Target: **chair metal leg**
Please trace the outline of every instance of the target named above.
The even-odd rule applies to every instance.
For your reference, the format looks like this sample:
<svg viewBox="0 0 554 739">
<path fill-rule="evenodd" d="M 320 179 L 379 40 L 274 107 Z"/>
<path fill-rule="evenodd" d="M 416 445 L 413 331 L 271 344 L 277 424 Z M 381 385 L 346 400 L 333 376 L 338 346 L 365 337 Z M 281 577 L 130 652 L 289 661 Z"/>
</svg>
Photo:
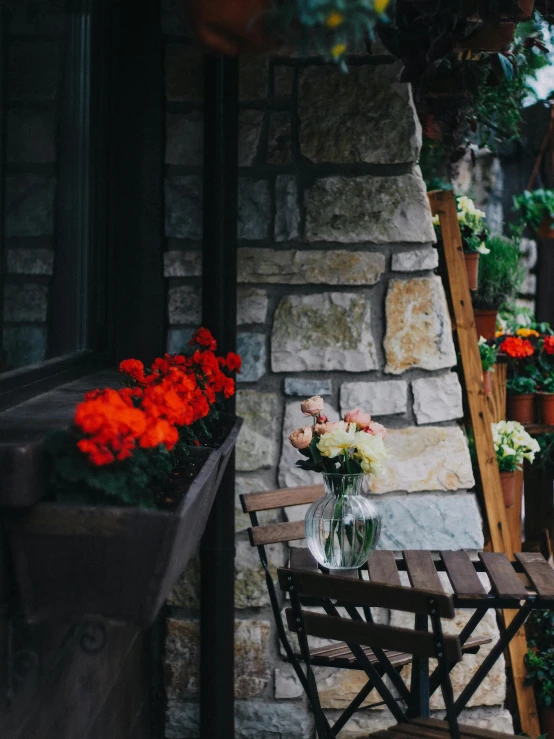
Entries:
<svg viewBox="0 0 554 739">
<path fill-rule="evenodd" d="M 414 656 L 412 665 L 411 696 L 410 704 L 407 711 L 407 715 L 411 718 L 420 717 L 430 717 L 430 709 L 429 705 L 430 699 L 429 666 L 429 659 L 419 656 Z M 415 616 L 415 630 L 424 632 L 428 632 L 428 616 L 419 614 Z"/>
</svg>

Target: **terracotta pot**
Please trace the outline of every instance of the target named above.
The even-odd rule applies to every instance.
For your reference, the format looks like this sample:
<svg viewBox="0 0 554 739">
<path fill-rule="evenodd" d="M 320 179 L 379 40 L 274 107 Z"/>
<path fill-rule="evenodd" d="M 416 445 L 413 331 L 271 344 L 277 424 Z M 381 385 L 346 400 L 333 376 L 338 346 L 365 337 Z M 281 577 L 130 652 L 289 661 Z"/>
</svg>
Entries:
<svg viewBox="0 0 554 739">
<path fill-rule="evenodd" d="M 535 409 L 534 402 L 535 396 L 532 394 L 521 394 L 517 395 L 507 395 L 507 416 L 508 420 L 516 421 L 524 425 L 529 425 L 535 423 Z"/>
<path fill-rule="evenodd" d="M 554 393 L 542 393 L 537 393 L 539 410 L 538 414 L 540 423 L 546 425 L 554 425 Z"/>
<path fill-rule="evenodd" d="M 537 237 L 543 239 L 554 239 L 554 224 L 551 218 L 547 215 L 542 220 L 537 231 Z"/>
<path fill-rule="evenodd" d="M 550 707 L 540 706 L 539 710 L 540 716 L 540 724 L 542 734 L 547 734 L 549 739 L 554 739 L 554 707 Z"/>
<path fill-rule="evenodd" d="M 478 29 L 465 39 L 457 44 L 458 50 L 465 50 L 477 52 L 497 52 L 506 48 L 513 40 L 515 29 L 515 23 L 511 22 L 502 22 L 495 26 L 484 26 Z"/>
<path fill-rule="evenodd" d="M 519 21 L 528 20 L 533 17 L 534 5 L 535 4 L 534 0 L 518 0 L 519 11 L 517 12 L 516 19 Z"/>
<path fill-rule="evenodd" d="M 264 23 L 271 4 L 271 0 L 206 0 L 182 0 L 184 10 L 192 20 L 197 35 L 205 46 L 216 52 L 233 55 L 242 53 L 267 52 L 275 49 L 278 45 L 275 39 L 268 38 Z"/>
<path fill-rule="evenodd" d="M 498 311 L 496 310 L 474 310 L 474 318 L 476 331 L 478 338 L 482 336 L 488 340 L 495 337 L 496 329 L 496 323 Z"/>
<path fill-rule="evenodd" d="M 516 472 L 501 472 L 500 475 L 501 485 L 503 494 L 504 504 L 506 508 L 512 507 L 515 503 L 515 490 Z"/>
<path fill-rule="evenodd" d="M 485 392 L 487 396 L 490 396 L 492 391 L 491 378 L 491 370 L 486 370 L 488 371 L 483 372 L 483 380 Z"/>
<path fill-rule="evenodd" d="M 478 286 L 478 271 L 480 254 L 477 252 L 465 252 L 464 255 L 466 268 L 470 290 L 477 290 Z"/>
</svg>

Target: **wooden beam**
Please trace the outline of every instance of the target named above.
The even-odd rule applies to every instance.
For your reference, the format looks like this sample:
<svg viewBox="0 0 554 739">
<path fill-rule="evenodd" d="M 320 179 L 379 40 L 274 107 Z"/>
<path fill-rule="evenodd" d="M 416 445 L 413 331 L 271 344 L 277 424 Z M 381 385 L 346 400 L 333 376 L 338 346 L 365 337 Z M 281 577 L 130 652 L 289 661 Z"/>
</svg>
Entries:
<svg viewBox="0 0 554 739">
<path fill-rule="evenodd" d="M 503 501 L 499 470 L 493 443 L 491 425 L 492 421 L 491 412 L 483 384 L 482 369 L 475 328 L 471 297 L 465 265 L 461 235 L 457 218 L 455 198 L 452 191 L 435 191 L 428 194 L 433 215 L 439 215 L 448 283 L 462 364 L 463 378 L 476 446 L 477 457 L 483 492 L 484 503 L 494 552 L 503 552 L 512 560 L 514 554 L 506 512 Z M 540 733 L 536 704 L 532 687 L 525 684 L 525 672 L 524 657 L 527 651 L 525 632 L 522 628 L 510 644 L 509 651 L 522 730 L 532 737 L 538 737 Z M 506 627 L 513 619 L 515 611 L 504 611 Z"/>
</svg>

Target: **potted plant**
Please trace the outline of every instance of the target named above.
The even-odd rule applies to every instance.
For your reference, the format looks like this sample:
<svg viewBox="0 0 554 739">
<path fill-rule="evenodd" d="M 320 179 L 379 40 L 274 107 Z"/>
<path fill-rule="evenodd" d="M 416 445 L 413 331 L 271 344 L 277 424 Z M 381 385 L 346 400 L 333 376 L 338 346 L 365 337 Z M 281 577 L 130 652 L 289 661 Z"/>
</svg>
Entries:
<svg viewBox="0 0 554 739">
<path fill-rule="evenodd" d="M 311 424 L 292 433 L 289 438 L 291 444 L 305 457 L 296 463 L 302 469 L 323 473 L 325 495 L 311 505 L 305 516 L 305 530 L 308 547 L 318 562 L 324 566 L 334 569 L 354 569 L 365 563 L 378 542 L 381 523 L 380 516 L 368 498 L 362 495 L 362 486 L 364 475 L 379 474 L 383 469 L 388 455 L 384 442 L 386 431 L 383 426 L 373 421 L 369 414 L 356 409 L 346 413 L 342 421 L 330 422 L 323 412 L 325 403 L 318 395 L 302 402 L 301 411 L 312 419 Z"/>
<path fill-rule="evenodd" d="M 215 356 L 216 344 L 209 332 L 202 328 L 194 335 L 192 355 L 167 355 L 154 361 L 149 369 L 136 359 L 122 361 L 120 368 L 128 386 L 92 391 L 77 405 L 73 427 L 52 436 L 48 441 L 51 465 L 49 498 L 27 511 L 12 515 L 8 525 L 17 578 L 25 615 L 33 623 L 51 619 L 79 620 L 85 615 L 96 615 L 145 627 L 151 624 L 200 540 L 228 456 L 229 443 L 234 446 L 240 425 L 240 419 L 227 432 L 230 440 L 217 432 L 225 423 L 217 408 L 221 396 L 230 397 L 235 391 L 234 379 L 227 374 L 241 367 L 238 355 Z M 221 450 L 215 451 L 202 444 L 207 440 Z"/>
<path fill-rule="evenodd" d="M 554 230 L 553 226 L 554 216 L 554 190 L 546 189 L 539 189 L 532 191 L 525 190 L 522 195 L 513 197 L 514 209 L 520 212 L 523 219 L 531 231 L 539 238 L 543 238 L 547 239 L 554 238 Z"/>
<path fill-rule="evenodd" d="M 534 344 L 531 339 L 535 340 L 540 335 L 532 329 L 518 329 L 516 336 L 500 336 L 499 352 L 506 354 L 508 359 L 508 368 L 509 374 L 507 382 L 507 414 L 509 419 L 524 424 L 533 424 L 535 419 L 534 404 L 534 397 L 537 387 L 537 372 L 535 364 L 536 353 Z"/>
<path fill-rule="evenodd" d="M 457 196 L 456 200 L 458 221 L 462 238 L 466 268 L 470 290 L 476 291 L 478 287 L 479 259 L 480 255 L 489 253 L 486 243 L 487 231 L 484 212 L 476 208 L 472 200 L 465 196 Z M 434 216 L 434 225 L 440 238 L 440 227 L 438 216 Z"/>
<path fill-rule="evenodd" d="M 482 335 L 478 342 L 483 374 L 483 380 L 485 391 L 488 397 L 491 393 L 491 373 L 494 372 L 494 366 L 497 360 L 498 349 L 495 343 L 489 343 Z"/>
<path fill-rule="evenodd" d="M 484 336 L 487 340 L 495 338 L 497 314 L 504 304 L 511 302 L 518 293 L 525 273 L 521 265 L 520 239 L 515 236 L 509 239 L 498 236 L 489 236 L 485 242 L 489 253 L 480 260 L 479 285 L 472 298 L 477 336 Z"/>
<path fill-rule="evenodd" d="M 492 425 L 493 441 L 499 468 L 505 507 L 510 507 L 514 505 L 516 498 L 516 471 L 523 470 L 523 465 L 526 460 L 533 464 L 536 453 L 540 451 L 540 447 L 537 441 L 528 434 L 520 423 L 513 421 L 501 421 Z"/>
<path fill-rule="evenodd" d="M 541 731 L 550 737 L 554 737 L 554 611 L 543 610 L 532 612 L 526 624 L 526 632 L 529 649 L 525 659 L 525 663 L 527 668 L 526 683 L 533 686 L 539 709 Z"/>
<path fill-rule="evenodd" d="M 233 54 L 258 52 L 265 53 L 277 50 L 295 50 L 302 54 L 315 53 L 344 64 L 344 55 L 367 38 L 371 39 L 377 21 L 386 19 L 385 13 L 390 0 L 352 0 L 348 4 L 339 0 L 322 3 L 316 0 L 277 2 L 270 0 L 248 0 L 241 2 L 234 0 L 186 0 L 186 8 L 190 15 L 197 34 L 205 45 L 218 53 Z"/>
<path fill-rule="evenodd" d="M 538 365 L 539 372 L 538 389 L 537 395 L 539 403 L 539 422 L 546 425 L 554 425 L 554 337 L 549 326 L 545 324 L 544 326 L 550 333 L 542 335 L 539 342 Z"/>
</svg>

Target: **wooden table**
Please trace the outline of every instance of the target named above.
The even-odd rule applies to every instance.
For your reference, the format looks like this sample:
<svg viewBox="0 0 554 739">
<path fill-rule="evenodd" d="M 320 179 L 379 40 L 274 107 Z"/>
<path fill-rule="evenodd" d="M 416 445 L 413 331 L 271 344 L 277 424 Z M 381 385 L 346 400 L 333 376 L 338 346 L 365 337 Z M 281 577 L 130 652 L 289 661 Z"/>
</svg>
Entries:
<svg viewBox="0 0 554 739">
<path fill-rule="evenodd" d="M 515 561 L 510 561 L 504 553 L 479 552 L 473 560 L 466 551 L 453 551 L 435 552 L 416 550 L 396 555 L 390 551 L 375 551 L 366 565 L 371 582 L 404 588 L 408 587 L 442 594 L 446 592 L 438 573 L 445 572 L 452 588 L 455 608 L 475 611 L 459 635 L 462 649 L 489 609 L 501 609 L 513 611 L 513 618 L 454 703 L 455 711 L 458 716 L 534 609 L 554 609 L 554 571 L 540 552 L 515 553 Z M 428 660 L 413 658 L 410 713 L 414 716 L 430 716 L 430 697 L 441 684 L 437 668 L 430 676 Z M 311 569 L 305 549 L 291 559 L 291 566 Z M 416 617 L 415 629 L 422 631 L 429 630 L 427 617 Z M 483 585 L 478 573 L 486 573 L 490 583 L 490 589 Z M 407 572 L 409 585 L 402 582 L 401 572 Z M 346 571 L 332 571 L 337 575 L 344 575 Z"/>
</svg>

